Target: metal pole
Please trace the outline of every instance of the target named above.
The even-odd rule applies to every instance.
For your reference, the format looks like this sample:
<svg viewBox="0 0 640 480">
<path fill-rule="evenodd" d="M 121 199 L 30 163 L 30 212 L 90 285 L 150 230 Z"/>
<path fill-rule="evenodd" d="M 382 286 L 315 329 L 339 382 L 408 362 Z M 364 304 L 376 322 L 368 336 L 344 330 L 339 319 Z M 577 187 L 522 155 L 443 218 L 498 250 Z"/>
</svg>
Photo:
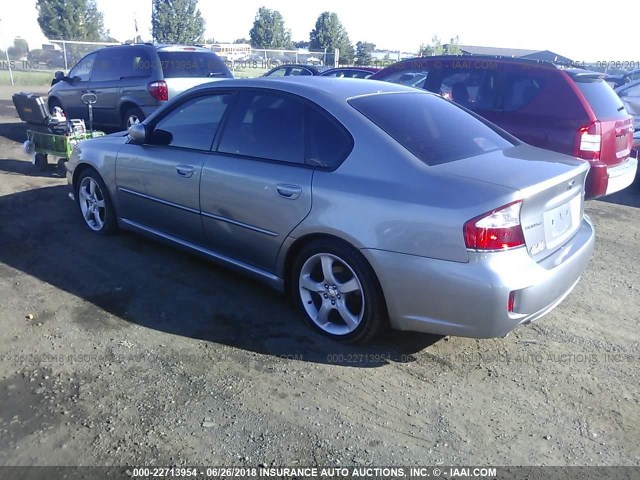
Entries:
<svg viewBox="0 0 640 480">
<path fill-rule="evenodd" d="M 69 71 L 68 70 L 68 65 L 66 48 L 66 44 L 63 40 L 62 44 L 63 48 L 64 62 L 65 68 L 65 72 Z"/>
<path fill-rule="evenodd" d="M 11 67 L 11 64 L 8 53 L 8 46 L 5 50 L 5 54 L 6 56 L 10 80 L 12 87 L 14 84 L 14 80 Z"/>
</svg>

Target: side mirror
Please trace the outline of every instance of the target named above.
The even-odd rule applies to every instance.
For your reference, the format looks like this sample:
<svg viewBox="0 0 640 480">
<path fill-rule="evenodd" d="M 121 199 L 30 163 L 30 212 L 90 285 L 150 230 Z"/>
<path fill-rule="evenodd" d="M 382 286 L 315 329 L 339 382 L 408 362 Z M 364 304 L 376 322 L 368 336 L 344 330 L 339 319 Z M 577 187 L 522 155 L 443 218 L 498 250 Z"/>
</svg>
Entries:
<svg viewBox="0 0 640 480">
<path fill-rule="evenodd" d="M 65 76 L 64 72 L 60 71 L 56 71 L 54 75 L 55 80 L 59 81 L 64 79 L 65 77 Z"/>
<path fill-rule="evenodd" d="M 173 140 L 173 136 L 170 132 L 160 129 L 156 129 L 158 130 L 154 130 L 151 136 L 151 143 L 155 145 L 161 145 L 163 146 L 170 145 Z"/>
<path fill-rule="evenodd" d="M 128 133 L 130 138 L 134 143 L 139 144 L 143 144 L 147 141 L 146 129 L 145 125 L 140 123 L 132 125 L 128 128 Z"/>
</svg>

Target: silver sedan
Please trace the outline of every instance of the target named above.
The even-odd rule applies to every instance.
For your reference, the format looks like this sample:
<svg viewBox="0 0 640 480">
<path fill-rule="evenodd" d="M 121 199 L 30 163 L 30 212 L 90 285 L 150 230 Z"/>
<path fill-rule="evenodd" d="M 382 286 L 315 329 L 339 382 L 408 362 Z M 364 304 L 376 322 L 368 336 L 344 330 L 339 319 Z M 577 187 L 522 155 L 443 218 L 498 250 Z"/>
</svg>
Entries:
<svg viewBox="0 0 640 480">
<path fill-rule="evenodd" d="M 584 212 L 584 185 L 589 163 L 523 144 L 503 131 L 435 94 L 389 83 L 314 77 L 220 81 L 187 91 L 143 122 L 125 132 L 80 143 L 67 164 L 70 195 L 77 203 L 87 227 L 99 234 L 112 234 L 120 227 L 172 244 L 242 272 L 294 297 L 308 323 L 323 335 L 345 342 L 367 341 L 386 328 L 484 338 L 505 335 L 518 325 L 538 319 L 558 305 L 576 285 L 592 254 L 595 232 Z"/>
</svg>

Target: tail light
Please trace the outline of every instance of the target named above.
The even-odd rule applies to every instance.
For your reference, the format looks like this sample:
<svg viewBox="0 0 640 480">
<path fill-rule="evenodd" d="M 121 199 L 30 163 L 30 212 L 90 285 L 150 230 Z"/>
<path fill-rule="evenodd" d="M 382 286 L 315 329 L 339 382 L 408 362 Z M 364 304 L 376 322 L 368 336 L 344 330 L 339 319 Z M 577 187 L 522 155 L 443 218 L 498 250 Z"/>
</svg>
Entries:
<svg viewBox="0 0 640 480">
<path fill-rule="evenodd" d="M 521 246 L 525 244 L 523 231 L 520 222 L 520 213 L 522 201 L 518 200 L 493 210 L 470 220 L 465 223 L 463 228 L 466 247 L 470 249 L 481 250 L 502 250 L 509 249 Z"/>
<path fill-rule="evenodd" d="M 155 81 L 157 82 L 152 82 L 147 85 L 147 88 L 150 94 L 156 99 L 162 101 L 168 101 L 168 89 L 166 81 Z"/>
<path fill-rule="evenodd" d="M 581 127 L 578 131 L 576 142 L 574 155 L 579 158 L 587 160 L 596 160 L 600 158 L 602 142 L 601 124 L 598 120 L 589 125 Z"/>
</svg>

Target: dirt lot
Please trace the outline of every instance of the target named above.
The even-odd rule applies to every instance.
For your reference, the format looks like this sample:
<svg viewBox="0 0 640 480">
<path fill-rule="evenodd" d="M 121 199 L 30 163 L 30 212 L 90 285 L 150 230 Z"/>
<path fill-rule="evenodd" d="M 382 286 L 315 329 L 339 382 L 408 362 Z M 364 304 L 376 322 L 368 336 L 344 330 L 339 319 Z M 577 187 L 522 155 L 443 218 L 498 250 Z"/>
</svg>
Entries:
<svg viewBox="0 0 640 480">
<path fill-rule="evenodd" d="M 127 233 L 104 239 L 88 232 L 54 167 L 43 173 L 35 171 L 20 147 L 25 135 L 9 99 L 11 88 L 0 88 L 0 457 L 0 465 L 311 465 L 432 465 L 441 464 L 540 465 L 640 465 L 640 333 L 638 327 L 640 307 L 640 189 L 624 192 L 606 201 L 591 202 L 587 209 L 597 226 L 597 251 L 579 286 L 560 307 L 538 323 L 520 328 L 504 339 L 480 340 L 393 333 L 369 347 L 343 347 L 317 337 L 282 296 L 256 283 L 188 255 Z"/>
</svg>

